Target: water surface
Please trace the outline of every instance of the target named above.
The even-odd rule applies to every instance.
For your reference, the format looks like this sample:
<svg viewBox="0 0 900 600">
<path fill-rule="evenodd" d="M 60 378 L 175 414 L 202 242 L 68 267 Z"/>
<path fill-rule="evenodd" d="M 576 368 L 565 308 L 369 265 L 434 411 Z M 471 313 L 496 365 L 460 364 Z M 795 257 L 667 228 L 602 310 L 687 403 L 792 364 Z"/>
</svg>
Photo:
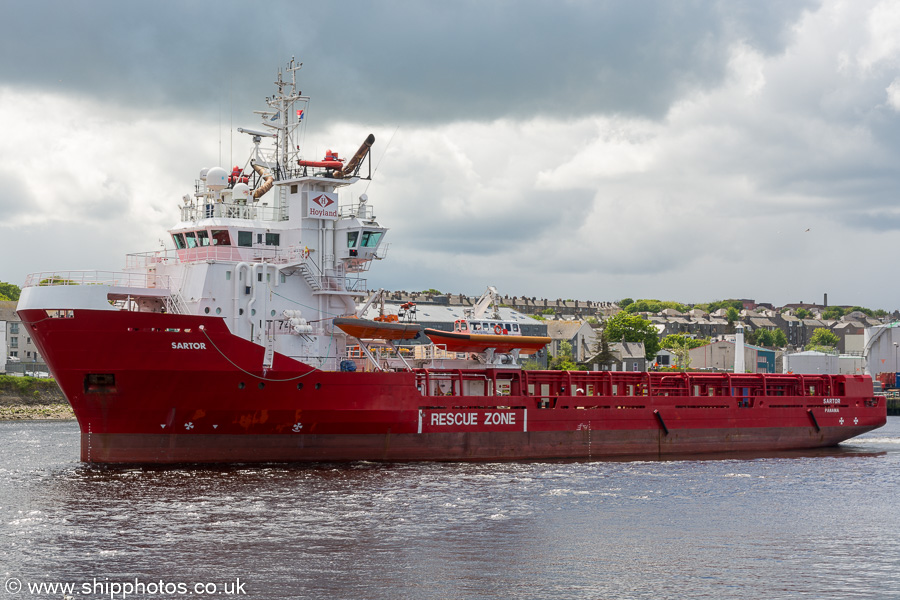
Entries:
<svg viewBox="0 0 900 600">
<path fill-rule="evenodd" d="M 377 464 L 372 463 L 204 468 L 107 469 L 78 463 L 79 435 L 75 422 L 0 422 L 0 574 L 5 583 L 20 581 L 24 588 L 17 594 L 0 591 L 2 598 L 61 598 L 63 593 L 29 593 L 28 584 L 70 582 L 78 588 L 77 598 L 188 598 L 213 589 L 217 598 L 416 599 L 495 598 L 900 598 L 900 528 L 894 506 L 900 485 L 900 417 L 891 417 L 886 427 L 832 449 L 765 456 L 655 461 Z M 136 582 L 184 583 L 191 593 L 118 593 L 110 584 Z"/>
</svg>

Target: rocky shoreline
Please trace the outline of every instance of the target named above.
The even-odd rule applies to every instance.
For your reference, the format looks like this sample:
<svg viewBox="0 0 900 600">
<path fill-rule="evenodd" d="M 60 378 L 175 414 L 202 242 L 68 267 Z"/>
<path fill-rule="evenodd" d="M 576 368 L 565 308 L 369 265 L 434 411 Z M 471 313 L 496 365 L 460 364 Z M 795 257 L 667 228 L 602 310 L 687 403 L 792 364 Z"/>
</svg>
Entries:
<svg viewBox="0 0 900 600">
<path fill-rule="evenodd" d="M 5 404 L 0 404 L 0 421 L 25 420 L 75 420 L 75 416 L 69 404 L 68 403 L 58 404 L 39 404 L 35 405 L 15 404 Z"/>
<path fill-rule="evenodd" d="M 37 379 L 29 377 L 14 377 L 0 374 L 0 421 L 21 420 L 75 420 L 75 415 L 55 381 L 51 379 Z"/>
</svg>

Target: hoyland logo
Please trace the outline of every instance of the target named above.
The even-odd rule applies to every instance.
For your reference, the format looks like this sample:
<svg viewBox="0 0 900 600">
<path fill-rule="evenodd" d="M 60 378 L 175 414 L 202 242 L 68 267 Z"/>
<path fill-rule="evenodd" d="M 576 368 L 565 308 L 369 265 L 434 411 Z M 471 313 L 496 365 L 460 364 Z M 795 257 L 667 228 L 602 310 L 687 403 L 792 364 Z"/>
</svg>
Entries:
<svg viewBox="0 0 900 600">
<path fill-rule="evenodd" d="M 312 201 L 321 207 L 326 208 L 335 202 L 325 194 L 322 194 L 312 199 Z"/>
<path fill-rule="evenodd" d="M 334 220 L 338 219 L 338 210 L 337 195 L 326 192 L 322 192 L 314 196 L 310 195 L 307 207 L 306 217 L 311 218 Z"/>
</svg>

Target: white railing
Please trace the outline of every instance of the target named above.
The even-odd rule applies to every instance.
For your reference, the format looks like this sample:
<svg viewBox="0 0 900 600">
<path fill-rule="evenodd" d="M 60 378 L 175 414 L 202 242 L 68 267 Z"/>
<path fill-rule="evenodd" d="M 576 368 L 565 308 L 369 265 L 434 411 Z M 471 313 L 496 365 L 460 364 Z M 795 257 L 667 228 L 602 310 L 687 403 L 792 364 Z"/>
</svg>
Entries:
<svg viewBox="0 0 900 600">
<path fill-rule="evenodd" d="M 237 246 L 201 246 L 174 251 L 170 249 L 150 252 L 127 254 L 126 259 L 126 268 L 146 268 L 154 265 L 179 262 L 187 263 L 211 261 L 228 262 L 255 262 L 282 263 L 301 262 L 305 259 L 305 253 L 301 248 L 297 247 L 281 250 L 274 248 L 260 248 Z"/>
<path fill-rule="evenodd" d="M 206 204 L 192 204 L 181 207 L 182 221 L 196 221 L 207 218 L 225 218 L 270 221 L 286 221 L 289 217 L 287 205 L 273 206 L 258 204 L 251 204 L 247 205 L 217 202 Z"/>
<path fill-rule="evenodd" d="M 117 287 L 125 287 L 167 290 L 172 289 L 170 277 L 153 274 L 101 271 L 63 271 L 59 272 L 46 272 L 34 273 L 27 276 L 24 287 L 71 285 L 107 285 Z"/>
<path fill-rule="evenodd" d="M 360 206 L 358 202 L 356 203 L 340 205 L 339 210 L 339 217 L 356 217 L 362 220 L 374 220 L 374 211 L 373 207 L 366 204 Z"/>
<path fill-rule="evenodd" d="M 178 262 L 178 256 L 175 250 L 166 249 L 157 251 L 127 254 L 126 257 L 126 269 L 139 268 L 146 268 L 154 265 L 172 263 Z"/>
</svg>

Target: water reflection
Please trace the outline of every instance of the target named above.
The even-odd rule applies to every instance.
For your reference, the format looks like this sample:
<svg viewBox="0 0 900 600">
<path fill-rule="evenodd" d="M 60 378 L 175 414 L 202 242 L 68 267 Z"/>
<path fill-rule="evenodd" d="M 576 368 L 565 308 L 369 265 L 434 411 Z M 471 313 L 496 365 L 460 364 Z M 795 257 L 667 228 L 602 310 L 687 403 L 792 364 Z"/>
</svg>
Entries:
<svg viewBox="0 0 900 600">
<path fill-rule="evenodd" d="M 900 582 L 894 566 L 900 543 L 892 508 L 900 477 L 900 422 L 890 418 L 889 426 L 838 448 L 747 456 L 728 455 L 641 460 L 490 463 L 337 464 L 148 468 L 101 468 L 76 462 L 77 428 L 0 425 L 0 438 L 10 450 L 0 471 L 1 563 L 22 579 L 48 576 L 208 580 L 242 577 L 253 597 L 364 598 L 527 598 L 790 597 L 900 596 Z"/>
</svg>

